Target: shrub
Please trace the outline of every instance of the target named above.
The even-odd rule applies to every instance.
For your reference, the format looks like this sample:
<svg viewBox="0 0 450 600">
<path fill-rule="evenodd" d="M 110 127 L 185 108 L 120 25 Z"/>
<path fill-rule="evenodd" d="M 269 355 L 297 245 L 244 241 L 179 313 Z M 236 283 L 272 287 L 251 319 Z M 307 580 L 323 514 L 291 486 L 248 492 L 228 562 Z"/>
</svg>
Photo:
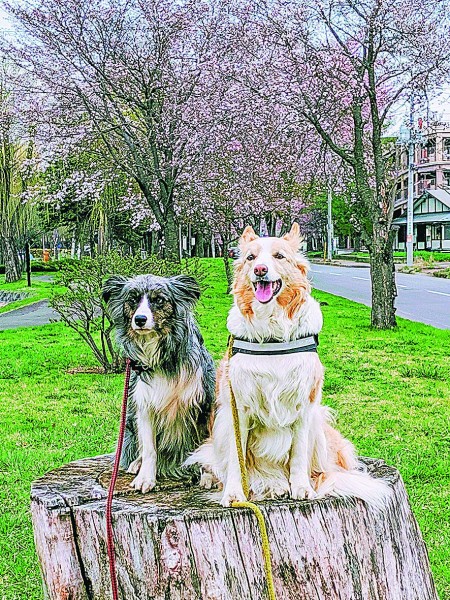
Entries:
<svg viewBox="0 0 450 600">
<path fill-rule="evenodd" d="M 121 358 L 113 340 L 113 325 L 102 297 L 102 288 L 104 280 L 109 276 L 116 274 L 128 277 L 148 273 L 166 277 L 184 273 L 195 276 L 202 287 L 205 277 L 205 272 L 196 258 L 181 263 L 164 260 L 154 256 L 144 260 L 135 256 L 122 256 L 117 252 L 92 258 L 60 261 L 60 268 L 56 276 L 56 283 L 67 288 L 65 292 L 55 292 L 50 301 L 51 306 L 59 313 L 63 322 L 76 331 L 89 347 L 106 373 L 121 371 L 123 366 Z"/>
<path fill-rule="evenodd" d="M 450 268 L 446 268 L 448 269 L 443 269 L 439 271 L 433 273 L 433 274 L 435 277 L 446 278 L 450 279 Z"/>
<path fill-rule="evenodd" d="M 48 272 L 55 272 L 59 270 L 59 264 L 60 263 L 56 262 L 31 261 L 31 272 L 35 273 Z M 5 266 L 0 264 L 0 274 L 5 274 Z"/>
</svg>

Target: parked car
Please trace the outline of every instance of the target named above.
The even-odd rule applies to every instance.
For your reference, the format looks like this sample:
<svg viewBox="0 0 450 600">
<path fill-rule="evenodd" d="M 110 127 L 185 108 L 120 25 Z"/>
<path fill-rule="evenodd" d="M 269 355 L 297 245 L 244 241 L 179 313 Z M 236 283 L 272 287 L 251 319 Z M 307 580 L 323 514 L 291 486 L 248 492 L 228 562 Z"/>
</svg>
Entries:
<svg viewBox="0 0 450 600">
<path fill-rule="evenodd" d="M 239 248 L 237 247 L 230 247 L 228 250 L 228 255 L 231 259 L 235 260 L 235 259 L 239 258 Z"/>
</svg>

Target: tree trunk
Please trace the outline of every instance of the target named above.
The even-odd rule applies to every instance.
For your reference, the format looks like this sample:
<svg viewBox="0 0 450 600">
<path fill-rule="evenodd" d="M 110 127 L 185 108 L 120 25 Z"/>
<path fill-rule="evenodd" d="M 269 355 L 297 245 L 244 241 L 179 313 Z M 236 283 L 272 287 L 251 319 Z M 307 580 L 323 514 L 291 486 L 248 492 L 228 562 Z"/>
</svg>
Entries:
<svg viewBox="0 0 450 600">
<path fill-rule="evenodd" d="M 223 258 L 226 276 L 227 282 L 227 294 L 230 293 L 230 292 L 232 288 L 233 274 L 231 266 L 231 261 L 228 255 L 228 251 L 226 249 L 223 254 Z"/>
<path fill-rule="evenodd" d="M 162 256 L 167 259 L 177 261 L 180 259 L 179 252 L 179 232 L 173 208 L 168 208 L 166 214 L 163 232 L 164 243 L 163 247 Z"/>
<path fill-rule="evenodd" d="M 12 283 L 20 280 L 22 275 L 22 271 L 18 253 L 18 249 L 14 238 L 10 237 L 2 237 L 2 250 L 4 259 L 5 271 L 5 283 Z"/>
<path fill-rule="evenodd" d="M 232 290 L 233 273 L 231 265 L 231 261 L 228 252 L 229 250 L 230 240 L 226 239 L 222 237 L 223 247 L 223 256 L 222 256 L 224 264 L 225 271 L 227 282 L 227 295 Z"/>
<path fill-rule="evenodd" d="M 397 294 L 395 279 L 395 267 L 393 255 L 393 244 L 390 235 L 387 243 L 376 231 L 370 247 L 370 257 L 372 292 L 372 300 L 371 323 L 373 327 L 380 329 L 387 329 L 396 327 L 396 320 L 395 313 L 396 309 L 394 305 Z"/>
<path fill-rule="evenodd" d="M 204 236 L 202 231 L 198 230 L 197 230 L 195 234 L 195 238 L 196 244 L 195 242 L 194 250 L 195 256 L 199 258 L 203 258 L 205 256 L 204 245 Z"/>
<path fill-rule="evenodd" d="M 410 508 L 403 483 L 397 471 L 381 461 L 364 459 L 374 476 L 386 478 L 393 492 L 385 509 L 378 512 L 359 500 L 347 501 L 341 498 L 329 498 L 313 501 L 267 501 L 260 504 L 267 524 L 277 599 L 287 600 L 437 600 L 425 546 Z M 197 487 L 172 483 L 158 484 L 156 490 L 145 496 L 130 490 L 131 475 L 120 473 L 113 505 L 113 522 L 119 593 L 122 600 L 266 600 L 267 596 L 259 533 L 253 513 L 247 509 L 225 509 L 214 503 Z M 111 470 L 111 456 L 102 456 L 72 463 L 49 473 L 32 485 L 32 514 L 36 547 L 42 571 L 46 600 L 106 600 L 112 597 L 106 550 L 105 523 L 105 501 Z"/>
</svg>

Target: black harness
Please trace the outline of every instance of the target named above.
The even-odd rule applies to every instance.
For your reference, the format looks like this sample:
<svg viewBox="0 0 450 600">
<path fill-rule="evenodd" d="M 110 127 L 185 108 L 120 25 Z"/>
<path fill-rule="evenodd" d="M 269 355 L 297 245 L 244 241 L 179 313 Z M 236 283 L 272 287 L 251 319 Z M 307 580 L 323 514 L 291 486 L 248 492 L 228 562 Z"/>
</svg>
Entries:
<svg viewBox="0 0 450 600">
<path fill-rule="evenodd" d="M 135 360 L 131 359 L 129 359 L 130 363 L 130 367 L 133 371 L 139 375 L 142 375 L 142 373 L 147 372 L 151 372 L 154 370 L 153 367 L 146 366 Z"/>
<path fill-rule="evenodd" d="M 307 336 L 286 342 L 275 341 L 269 340 L 262 343 L 256 342 L 250 342 L 237 338 L 233 338 L 232 352 L 232 356 L 239 353 L 251 355 L 282 355 L 303 352 L 317 352 L 317 348 L 319 344 L 318 335 L 313 335 Z"/>
</svg>

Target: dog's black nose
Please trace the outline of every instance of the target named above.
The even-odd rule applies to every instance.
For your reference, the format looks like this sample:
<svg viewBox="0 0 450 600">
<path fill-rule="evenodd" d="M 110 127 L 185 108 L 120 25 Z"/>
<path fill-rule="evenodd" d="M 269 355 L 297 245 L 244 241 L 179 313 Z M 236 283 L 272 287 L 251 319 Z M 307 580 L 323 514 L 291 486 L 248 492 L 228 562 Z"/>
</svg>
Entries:
<svg viewBox="0 0 450 600">
<path fill-rule="evenodd" d="M 139 327 L 143 327 L 145 324 L 147 320 L 147 317 L 144 315 L 136 315 L 134 318 L 134 320 L 137 326 Z"/>
</svg>

